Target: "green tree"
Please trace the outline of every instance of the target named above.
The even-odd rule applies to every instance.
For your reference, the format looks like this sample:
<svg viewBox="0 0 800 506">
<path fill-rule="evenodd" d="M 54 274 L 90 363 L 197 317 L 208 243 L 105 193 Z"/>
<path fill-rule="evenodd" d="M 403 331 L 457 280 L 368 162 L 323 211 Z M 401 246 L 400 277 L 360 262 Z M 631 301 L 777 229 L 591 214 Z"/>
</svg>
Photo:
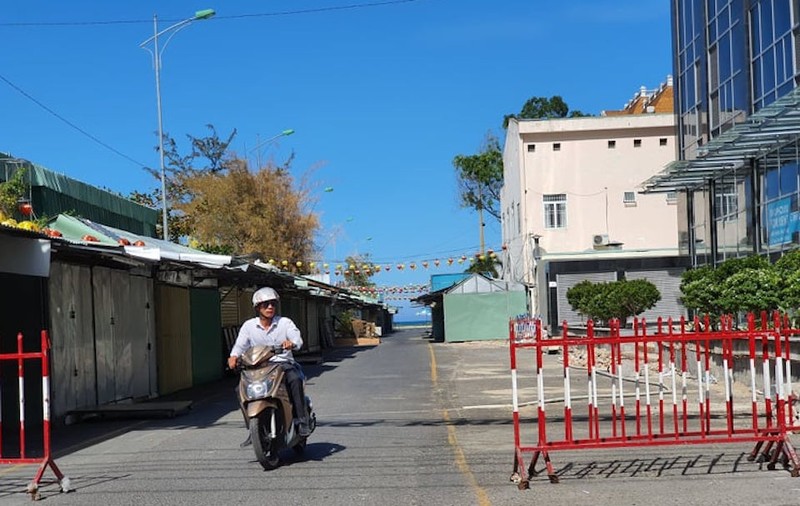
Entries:
<svg viewBox="0 0 800 506">
<path fill-rule="evenodd" d="M 651 282 L 645 279 L 635 279 L 633 280 L 620 280 L 609 284 L 609 290 L 605 295 L 610 303 L 609 314 L 623 322 L 626 318 L 636 316 L 653 307 L 661 299 L 661 295 L 657 287 Z"/>
<path fill-rule="evenodd" d="M 487 133 L 484 143 L 479 153 L 472 155 L 457 155 L 452 162 L 456 170 L 460 197 L 462 207 L 474 208 L 479 211 L 485 211 L 500 221 L 499 201 L 503 182 L 503 157 L 498 138 L 491 133 Z"/>
<path fill-rule="evenodd" d="M 717 314 L 720 310 L 719 300 L 721 287 L 716 282 L 716 276 L 714 270 L 711 266 L 702 266 L 685 271 L 682 276 L 680 285 L 681 297 L 681 303 L 688 309 L 701 314 Z"/>
<path fill-rule="evenodd" d="M 519 114 L 508 114 L 504 116 L 503 124 L 503 128 L 506 129 L 510 119 L 554 119 L 572 117 L 584 117 L 588 115 L 578 110 L 570 111 L 569 107 L 564 101 L 562 97 L 557 95 L 549 98 L 545 97 L 531 97 L 524 103 Z"/>
<path fill-rule="evenodd" d="M 477 273 L 487 275 L 493 278 L 499 278 L 497 267 L 503 267 L 501 262 L 495 255 L 477 254 L 470 266 L 464 271 L 470 273 Z"/>
<path fill-rule="evenodd" d="M 588 311 L 590 300 L 597 292 L 596 284 L 587 280 L 583 280 L 567 290 L 566 297 L 568 302 L 574 311 L 576 311 L 587 318 L 592 318 Z"/>
<path fill-rule="evenodd" d="M 800 249 L 796 249 L 785 253 L 775 262 L 774 266 L 775 272 L 779 279 L 780 301 L 779 309 L 792 314 L 797 314 L 800 307 Z"/>
<path fill-rule="evenodd" d="M 11 176 L 8 180 L 0 183 L 0 214 L 10 218 L 18 215 L 19 200 L 26 195 L 28 188 L 24 181 L 24 177 L 27 170 L 25 167 L 19 167 Z"/>
<path fill-rule="evenodd" d="M 593 283 L 589 281 L 583 281 L 570 288 L 566 294 L 567 299 L 573 309 L 589 319 L 598 320 L 605 322 L 615 318 L 623 321 L 629 317 L 636 316 L 653 307 L 661 298 L 660 292 L 652 282 L 643 279 L 635 280 L 624 280 L 602 283 Z"/>
<path fill-rule="evenodd" d="M 719 306 L 723 312 L 733 314 L 743 312 L 758 312 L 765 310 L 770 312 L 778 309 L 780 304 L 779 277 L 773 268 L 768 263 L 759 267 L 747 267 L 732 273 L 721 283 Z"/>
<path fill-rule="evenodd" d="M 167 194 L 168 225 L 172 242 L 178 242 L 179 238 L 193 235 L 185 214 L 180 211 L 180 204 L 184 204 L 192 200 L 191 190 L 187 187 L 186 180 L 200 175 L 225 173 L 232 158 L 227 151 L 236 134 L 235 128 L 225 139 L 220 138 L 214 126 L 206 125 L 210 135 L 203 137 L 197 137 L 187 134 L 190 147 L 189 154 L 182 154 L 177 142 L 167 134 L 164 134 L 165 182 Z M 144 169 L 158 182 L 156 188 L 149 192 L 134 192 L 129 195 L 130 199 L 141 204 L 163 211 L 161 204 L 161 170 L 148 167 Z M 160 225 L 157 229 L 161 237 L 164 237 Z M 162 222 L 160 217 L 158 223 Z"/>
<path fill-rule="evenodd" d="M 309 269 L 308 260 L 315 257 L 314 237 L 319 227 L 318 217 L 311 210 L 313 199 L 305 190 L 294 188 L 294 181 L 289 171 L 270 165 L 251 171 L 246 160 L 231 158 L 225 161 L 225 170 L 197 171 L 191 174 L 181 174 L 180 180 L 185 189 L 186 200 L 176 203 L 176 209 L 184 218 L 187 232 L 204 250 L 233 252 L 240 255 L 256 255 L 279 262 L 286 260 L 289 268 L 304 273 Z"/>
<path fill-rule="evenodd" d="M 682 294 L 681 301 L 686 307 L 700 314 L 708 314 L 714 316 L 724 313 L 734 313 L 753 310 L 757 306 L 763 304 L 773 307 L 772 296 L 765 294 L 765 290 L 776 290 L 776 295 L 779 287 L 773 283 L 773 276 L 769 273 L 773 268 L 765 257 L 753 255 L 752 256 L 728 259 L 721 263 L 717 267 L 705 266 L 685 271 L 682 276 L 680 288 Z M 754 279 L 743 279 L 741 272 L 749 273 Z M 760 309 L 769 309 L 767 306 Z"/>
<path fill-rule="evenodd" d="M 365 254 L 348 256 L 345 260 L 345 270 L 347 273 L 348 285 L 362 287 L 372 287 L 376 284 L 370 280 L 374 272 L 369 253 Z"/>
</svg>

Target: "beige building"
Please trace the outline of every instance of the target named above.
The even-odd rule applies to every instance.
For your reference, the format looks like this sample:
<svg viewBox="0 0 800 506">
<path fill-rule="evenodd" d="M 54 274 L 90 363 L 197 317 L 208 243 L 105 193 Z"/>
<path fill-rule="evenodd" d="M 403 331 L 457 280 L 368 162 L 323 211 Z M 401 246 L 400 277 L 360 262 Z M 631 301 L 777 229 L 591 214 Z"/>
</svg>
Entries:
<svg viewBox="0 0 800 506">
<path fill-rule="evenodd" d="M 502 234 L 504 246 L 504 279 L 523 283 L 528 287 L 532 314 L 545 314 L 537 299 L 548 296 L 542 283 L 554 287 L 555 282 L 537 271 L 537 264 L 549 257 L 560 258 L 574 254 L 581 258 L 624 257 L 626 251 L 640 255 L 644 251 L 669 255 L 677 252 L 678 240 L 676 199 L 674 194 L 639 194 L 640 184 L 676 158 L 672 86 L 671 77 L 655 91 L 640 90 L 623 110 L 602 112 L 602 116 L 543 120 L 511 120 L 508 126 L 504 149 L 504 185 L 501 192 Z"/>
</svg>

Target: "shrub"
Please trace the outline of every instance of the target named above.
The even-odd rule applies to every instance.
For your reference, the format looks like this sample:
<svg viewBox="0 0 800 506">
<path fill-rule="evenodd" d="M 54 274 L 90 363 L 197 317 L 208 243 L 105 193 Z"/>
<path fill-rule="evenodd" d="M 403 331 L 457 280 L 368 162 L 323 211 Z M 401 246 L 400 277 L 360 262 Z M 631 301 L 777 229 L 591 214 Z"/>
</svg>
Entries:
<svg viewBox="0 0 800 506">
<path fill-rule="evenodd" d="M 615 318 L 623 321 L 629 317 L 638 315 L 651 308 L 661 299 L 661 295 L 656 286 L 648 280 L 642 279 L 640 280 L 622 280 L 606 283 L 594 283 L 586 281 L 577 284 L 568 290 L 566 296 L 568 301 L 573 309 L 588 318 L 606 322 Z"/>
</svg>

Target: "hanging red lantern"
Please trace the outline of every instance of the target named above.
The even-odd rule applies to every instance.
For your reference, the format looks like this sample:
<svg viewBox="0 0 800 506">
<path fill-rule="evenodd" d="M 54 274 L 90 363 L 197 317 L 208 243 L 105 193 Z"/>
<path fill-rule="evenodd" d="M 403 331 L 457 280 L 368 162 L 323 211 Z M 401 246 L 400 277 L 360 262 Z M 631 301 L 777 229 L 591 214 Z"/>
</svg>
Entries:
<svg viewBox="0 0 800 506">
<path fill-rule="evenodd" d="M 21 214 L 25 216 L 31 216 L 33 213 L 33 208 L 30 202 L 21 202 L 18 207 Z"/>
<path fill-rule="evenodd" d="M 427 261 L 423 261 L 422 264 L 423 268 L 428 268 L 429 264 Z"/>
<path fill-rule="evenodd" d="M 439 259 L 435 259 L 434 262 L 434 264 L 437 268 L 440 264 L 440 260 Z"/>
</svg>

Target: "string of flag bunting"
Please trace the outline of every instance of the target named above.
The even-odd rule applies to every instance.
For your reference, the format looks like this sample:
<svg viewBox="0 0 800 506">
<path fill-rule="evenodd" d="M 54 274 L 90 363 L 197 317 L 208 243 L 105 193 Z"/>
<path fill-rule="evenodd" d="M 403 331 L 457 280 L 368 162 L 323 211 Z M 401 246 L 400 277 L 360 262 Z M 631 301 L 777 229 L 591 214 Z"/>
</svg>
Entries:
<svg viewBox="0 0 800 506">
<path fill-rule="evenodd" d="M 430 291 L 430 285 L 426 284 L 397 286 L 365 286 L 351 285 L 344 283 L 337 283 L 337 286 L 344 287 L 350 291 L 377 298 L 378 297 L 385 301 L 398 300 L 410 300 Z"/>
<path fill-rule="evenodd" d="M 462 255 L 458 257 L 436 258 L 427 260 L 403 262 L 365 263 L 358 264 L 341 261 L 336 262 L 314 261 L 307 262 L 269 259 L 267 263 L 285 271 L 296 272 L 303 271 L 315 274 L 322 274 L 340 276 L 341 278 L 335 285 L 372 298 L 379 298 L 384 301 L 408 301 L 430 291 L 430 284 L 385 286 L 375 285 L 363 285 L 357 284 L 365 279 L 384 272 L 409 270 L 410 271 L 443 268 L 455 265 L 462 266 L 466 263 L 470 264 L 477 261 L 496 260 L 498 255 L 491 249 L 487 249 L 485 253 L 476 253 L 472 255 Z"/>
<path fill-rule="evenodd" d="M 363 275 L 370 276 L 394 270 L 398 271 L 424 269 L 433 269 L 446 266 L 461 265 L 467 262 L 472 263 L 479 260 L 484 262 L 487 258 L 493 260 L 497 259 L 497 255 L 491 248 L 484 253 L 477 253 L 471 256 L 465 255 L 443 259 L 436 258 L 431 260 L 413 261 L 409 262 L 369 263 L 358 264 L 342 262 L 321 262 L 313 261 L 307 262 L 269 259 L 268 263 L 280 269 L 288 271 L 294 271 L 305 268 L 315 274 L 330 274 L 347 277 Z"/>
</svg>

